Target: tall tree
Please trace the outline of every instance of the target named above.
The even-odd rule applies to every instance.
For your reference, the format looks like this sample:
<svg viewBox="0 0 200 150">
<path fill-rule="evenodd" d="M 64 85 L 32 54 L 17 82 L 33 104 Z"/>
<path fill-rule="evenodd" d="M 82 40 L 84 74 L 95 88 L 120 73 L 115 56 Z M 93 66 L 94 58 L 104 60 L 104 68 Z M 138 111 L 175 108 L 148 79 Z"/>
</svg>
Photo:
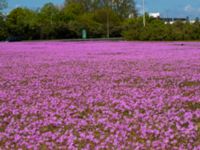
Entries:
<svg viewBox="0 0 200 150">
<path fill-rule="evenodd" d="M 41 38 L 50 39 L 48 38 L 53 38 L 54 34 L 55 34 L 54 32 L 54 28 L 56 24 L 55 23 L 57 22 L 59 11 L 57 7 L 52 3 L 48 3 L 44 5 L 41 9 L 38 15 L 38 23 L 40 27 Z"/>
<path fill-rule="evenodd" d="M 120 15 L 121 15 L 122 18 L 136 17 L 137 16 L 137 12 L 135 4 L 135 1 L 133 0 L 112 0 L 111 2 L 113 3 L 111 3 L 113 10 L 114 10 Z"/>
<path fill-rule="evenodd" d="M 39 23 L 36 21 L 37 17 L 37 13 L 29 9 L 25 8 L 20 8 L 20 7 L 11 11 L 7 17 L 6 22 L 7 29 L 10 37 L 14 38 L 25 39 L 32 39 L 39 38 L 38 33 L 39 35 L 39 28 L 37 24 Z"/>
<path fill-rule="evenodd" d="M 0 41 L 3 40 L 5 40 L 7 36 L 6 25 L 5 23 L 5 19 L 3 15 L 2 16 L 0 12 Z"/>
<path fill-rule="evenodd" d="M 23 8 L 17 8 L 13 10 L 12 10 L 7 17 L 6 22 L 9 34 L 11 36 L 19 37 L 20 35 L 20 37 L 24 35 L 25 33 L 24 28 L 25 30 L 25 20 L 24 18 L 26 14 Z"/>
<path fill-rule="evenodd" d="M 65 5 L 69 5 L 73 3 L 75 3 L 79 4 L 83 7 L 86 12 L 91 11 L 93 8 L 92 9 L 93 5 L 93 1 L 91 0 L 65 0 Z"/>
<path fill-rule="evenodd" d="M 94 14 L 94 20 L 102 25 L 102 33 L 103 35 L 107 35 L 107 37 L 114 36 L 118 36 L 116 37 L 120 36 L 120 31 L 121 33 L 120 29 L 121 31 L 120 25 L 122 22 L 122 21 L 119 15 L 114 11 L 110 8 L 100 8 L 102 9 L 97 9 Z"/>
<path fill-rule="evenodd" d="M 102 8 L 108 7 L 115 11 L 117 13 L 123 18 L 129 18 L 131 16 L 137 16 L 137 11 L 135 5 L 135 1 L 133 0 L 65 0 L 65 5 L 67 5 L 71 3 L 78 3 L 82 5 L 85 9 L 85 11 L 93 11 L 97 9 Z"/>
</svg>

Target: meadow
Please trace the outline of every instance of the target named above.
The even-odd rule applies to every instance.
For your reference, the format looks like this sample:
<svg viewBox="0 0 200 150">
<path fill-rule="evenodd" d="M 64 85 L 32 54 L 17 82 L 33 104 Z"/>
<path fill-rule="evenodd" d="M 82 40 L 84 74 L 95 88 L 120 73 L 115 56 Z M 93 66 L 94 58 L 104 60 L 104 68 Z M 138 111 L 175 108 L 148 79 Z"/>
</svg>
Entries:
<svg viewBox="0 0 200 150">
<path fill-rule="evenodd" d="M 156 150 L 163 150 L 167 149 L 182 150 L 200 150 L 200 42 L 131 42 L 119 41 L 115 42 L 101 41 L 96 42 L 92 41 L 88 42 L 66 42 L 52 41 L 50 42 L 32 42 L 0 43 L 0 149 L 39 149 L 43 150 L 50 149 L 68 149 L 73 150 L 90 149 L 99 150 L 97 149 Z"/>
</svg>

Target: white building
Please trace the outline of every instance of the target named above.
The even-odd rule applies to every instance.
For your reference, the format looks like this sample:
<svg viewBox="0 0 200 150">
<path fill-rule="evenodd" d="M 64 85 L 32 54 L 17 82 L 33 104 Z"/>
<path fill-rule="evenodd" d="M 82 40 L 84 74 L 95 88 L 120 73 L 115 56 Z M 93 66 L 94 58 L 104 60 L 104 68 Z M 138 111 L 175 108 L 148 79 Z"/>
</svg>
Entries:
<svg viewBox="0 0 200 150">
<path fill-rule="evenodd" d="M 160 18 L 160 13 L 158 12 L 154 13 L 149 13 L 149 16 L 155 18 Z"/>
<path fill-rule="evenodd" d="M 197 21 L 195 20 L 190 20 L 190 23 L 193 24 Z"/>
<path fill-rule="evenodd" d="M 165 24 L 174 24 L 176 21 L 180 21 L 184 23 L 188 22 L 192 24 L 195 23 L 195 20 L 189 20 L 189 18 L 188 17 L 184 18 L 165 18 L 161 17 L 160 13 L 159 12 L 155 12 L 153 13 L 149 13 L 149 16 L 156 19 L 159 19 L 165 22 Z"/>
</svg>

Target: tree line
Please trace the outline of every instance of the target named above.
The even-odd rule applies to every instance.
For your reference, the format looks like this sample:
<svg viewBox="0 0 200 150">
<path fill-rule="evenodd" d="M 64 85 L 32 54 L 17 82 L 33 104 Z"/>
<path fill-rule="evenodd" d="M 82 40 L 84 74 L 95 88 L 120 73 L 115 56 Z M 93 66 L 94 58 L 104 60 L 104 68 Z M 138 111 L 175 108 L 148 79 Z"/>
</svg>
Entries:
<svg viewBox="0 0 200 150">
<path fill-rule="evenodd" d="M 165 24 L 162 20 L 151 18 L 146 13 L 146 19 L 147 25 L 143 28 L 142 17 L 138 15 L 135 5 L 135 1 L 133 0 L 65 0 L 64 4 L 60 6 L 55 5 L 52 3 L 47 3 L 41 9 L 33 10 L 28 8 L 20 7 L 14 9 L 6 15 L 0 14 L 0 40 L 28 40 L 51 39 L 66 39 L 81 38 L 81 32 L 84 28 L 87 32 L 88 38 L 120 37 L 129 40 L 200 40 L 200 24 L 198 20 L 193 24 L 187 22 L 185 23 L 178 21 L 173 24 Z M 6 0 L 0 0 L 0 10 L 6 7 Z"/>
<path fill-rule="evenodd" d="M 143 18 L 144 17 L 139 17 L 132 19 L 128 19 L 124 22 L 123 27 L 122 36 L 126 38 L 125 39 L 129 40 L 133 40 L 152 41 L 183 41 L 196 40 L 200 40 L 200 23 L 198 18 L 197 17 L 194 23 L 190 23 L 189 20 L 182 22 L 184 21 L 175 21 L 173 24 L 167 23 L 159 19 L 152 18 L 147 15 L 149 14 L 146 14 L 146 21 L 147 23 L 145 27 L 142 26 Z"/>
<path fill-rule="evenodd" d="M 122 24 L 125 19 L 129 18 L 131 13 L 135 17 L 137 12 L 135 8 L 135 4 L 133 0 L 76 0 L 66 0 L 62 6 L 57 6 L 52 3 L 48 3 L 44 5 L 41 9 L 36 10 L 20 7 L 12 10 L 9 14 L 5 16 L 1 15 L 0 20 L 1 31 L 0 32 L 0 38 L 3 39 L 10 37 L 14 37 L 25 40 L 44 39 L 52 39 L 75 38 L 81 38 L 81 32 L 84 28 L 87 32 L 89 38 L 97 38 L 106 37 L 108 28 L 109 28 L 109 35 L 112 37 L 117 37 L 121 36 L 122 28 Z"/>
</svg>

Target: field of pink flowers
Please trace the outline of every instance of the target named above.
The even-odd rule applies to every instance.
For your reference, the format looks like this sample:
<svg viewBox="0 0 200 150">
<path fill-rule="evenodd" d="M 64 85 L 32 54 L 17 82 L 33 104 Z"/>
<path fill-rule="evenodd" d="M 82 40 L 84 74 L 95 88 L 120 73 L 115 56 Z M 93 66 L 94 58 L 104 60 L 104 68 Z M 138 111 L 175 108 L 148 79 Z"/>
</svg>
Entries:
<svg viewBox="0 0 200 150">
<path fill-rule="evenodd" d="M 175 42 L 151 42 L 147 43 L 141 42 L 21 42 L 19 43 L 0 43 L 0 149 L 36 149 L 47 150 L 47 149 L 92 150 L 104 149 L 113 150 L 119 149 L 130 150 L 179 150 L 200 150 L 200 43 L 196 42 L 181 43 Z"/>
</svg>

